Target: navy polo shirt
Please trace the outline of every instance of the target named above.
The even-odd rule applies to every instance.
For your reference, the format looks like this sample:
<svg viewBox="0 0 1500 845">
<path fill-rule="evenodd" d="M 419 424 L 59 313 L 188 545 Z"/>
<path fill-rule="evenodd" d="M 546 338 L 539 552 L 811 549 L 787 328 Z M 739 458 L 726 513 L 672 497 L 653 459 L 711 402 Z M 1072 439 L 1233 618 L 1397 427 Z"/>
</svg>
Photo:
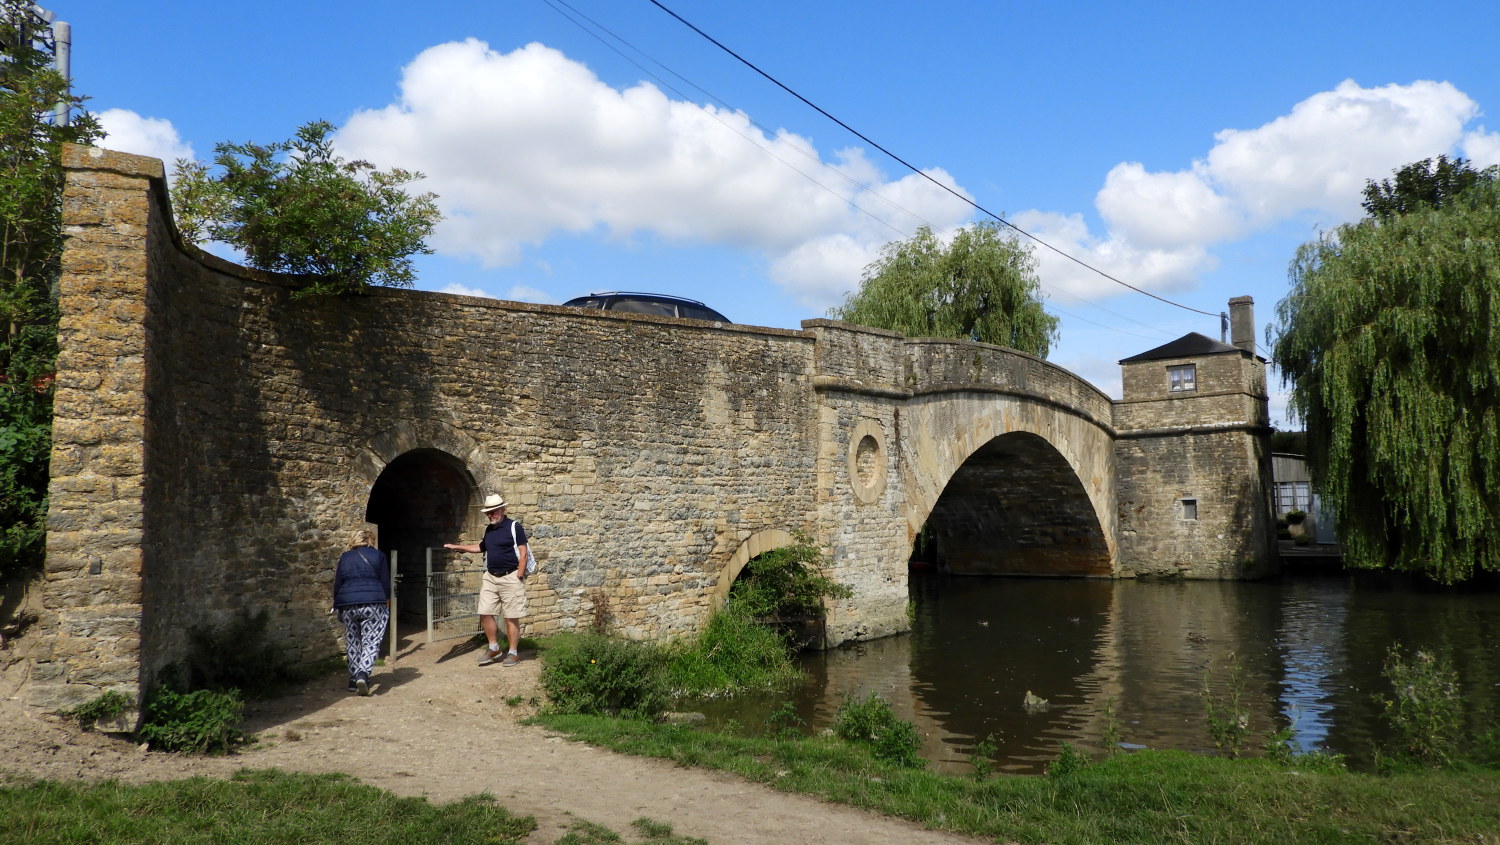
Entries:
<svg viewBox="0 0 1500 845">
<path fill-rule="evenodd" d="M 527 536 L 522 526 L 507 517 L 500 522 L 487 525 L 484 535 L 480 542 L 480 549 L 485 555 L 486 569 L 489 573 L 498 577 L 514 572 L 518 568 L 519 560 L 516 545 L 527 545 Z M 515 538 L 513 542 L 511 526 L 515 525 Z"/>
</svg>

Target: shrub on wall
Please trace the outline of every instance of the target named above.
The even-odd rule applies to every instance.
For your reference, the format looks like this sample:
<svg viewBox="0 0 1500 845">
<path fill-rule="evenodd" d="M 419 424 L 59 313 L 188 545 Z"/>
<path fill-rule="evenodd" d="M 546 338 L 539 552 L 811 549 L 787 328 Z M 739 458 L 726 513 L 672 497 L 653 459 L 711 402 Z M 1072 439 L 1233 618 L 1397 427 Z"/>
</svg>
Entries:
<svg viewBox="0 0 1500 845">
<path fill-rule="evenodd" d="M 767 619 L 786 619 L 809 616 L 822 617 L 825 611 L 824 600 L 832 598 L 849 598 L 852 594 L 850 588 L 833 580 L 823 573 L 824 556 L 805 534 L 798 534 L 794 544 L 769 551 L 749 561 L 744 572 L 731 589 L 729 603 L 749 617 Z"/>
</svg>

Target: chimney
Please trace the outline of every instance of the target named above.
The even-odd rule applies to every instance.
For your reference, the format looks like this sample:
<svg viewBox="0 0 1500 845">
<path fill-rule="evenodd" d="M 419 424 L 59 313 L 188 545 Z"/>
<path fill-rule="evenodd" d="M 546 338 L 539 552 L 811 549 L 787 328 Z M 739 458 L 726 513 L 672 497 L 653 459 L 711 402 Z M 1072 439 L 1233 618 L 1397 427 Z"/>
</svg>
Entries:
<svg viewBox="0 0 1500 845">
<path fill-rule="evenodd" d="M 1230 319 L 1230 344 L 1256 355 L 1256 348 L 1253 303 L 1253 298 L 1249 296 L 1241 296 L 1229 299 Z"/>
</svg>

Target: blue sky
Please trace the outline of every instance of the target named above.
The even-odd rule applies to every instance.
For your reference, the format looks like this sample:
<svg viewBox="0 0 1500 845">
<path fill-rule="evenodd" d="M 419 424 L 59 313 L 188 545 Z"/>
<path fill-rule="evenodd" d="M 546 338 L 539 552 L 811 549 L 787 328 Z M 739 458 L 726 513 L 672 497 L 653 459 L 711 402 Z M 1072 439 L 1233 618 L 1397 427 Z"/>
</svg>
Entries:
<svg viewBox="0 0 1500 845">
<path fill-rule="evenodd" d="M 553 304 L 596 289 L 656 290 L 701 299 L 741 323 L 790 328 L 840 302 L 881 247 L 926 223 L 943 233 L 980 216 L 749 69 L 646 0 L 511 0 L 416 5 L 383 1 L 239 4 L 52 0 L 44 5 L 73 26 L 74 85 L 112 133 L 103 146 L 165 158 L 210 157 L 216 141 L 277 141 L 311 118 L 334 121 L 343 154 L 425 172 L 447 216 L 433 242 L 439 253 L 419 261 L 420 287 Z M 1162 3 L 854 2 L 663 0 L 663 4 L 876 143 L 1048 243 L 1131 284 L 1193 309 L 1217 315 L 1232 296 L 1253 295 L 1259 327 L 1273 322 L 1296 245 L 1359 215 L 1360 188 L 1408 162 L 1443 153 L 1500 164 L 1500 61 L 1500 4 L 1369 2 Z M 1217 338 L 1219 320 L 1141 296 L 1038 246 L 1039 273 L 1050 310 L 1061 318 L 1061 337 L 1050 358 L 1119 397 L 1118 361 L 1194 330 Z"/>
</svg>

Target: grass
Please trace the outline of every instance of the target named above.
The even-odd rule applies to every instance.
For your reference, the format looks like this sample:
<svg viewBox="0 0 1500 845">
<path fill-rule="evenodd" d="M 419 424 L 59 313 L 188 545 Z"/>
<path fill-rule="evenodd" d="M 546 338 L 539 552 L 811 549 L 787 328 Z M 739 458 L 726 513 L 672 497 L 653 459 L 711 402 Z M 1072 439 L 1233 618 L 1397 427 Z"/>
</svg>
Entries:
<svg viewBox="0 0 1500 845">
<path fill-rule="evenodd" d="M 669 759 L 683 765 L 722 770 L 779 789 L 912 820 L 932 828 L 1011 842 L 1080 843 L 1185 843 L 1500 842 L 1500 771 L 1476 768 L 1411 770 L 1391 775 L 1356 774 L 1314 758 L 1297 758 L 1288 766 L 1265 758 L 1234 760 L 1163 751 L 1119 754 L 1071 768 L 1067 775 L 1040 777 L 1005 776 L 988 779 L 943 775 L 881 762 L 866 751 L 831 738 L 796 739 L 721 735 L 685 727 L 598 717 L 551 714 L 536 721 L 578 739 L 625 753 Z"/>
<path fill-rule="evenodd" d="M 409 843 L 413 842 L 520 843 L 537 826 L 531 817 L 514 817 L 487 796 L 473 796 L 447 805 L 434 805 L 421 798 L 401 798 L 343 775 L 290 774 L 274 770 L 242 770 L 229 780 L 200 778 L 141 785 L 124 785 L 113 781 L 89 786 L 48 782 L 8 782 L 0 788 L 0 843 L 204 843 L 208 845 L 237 845 L 241 843 Z"/>
</svg>

